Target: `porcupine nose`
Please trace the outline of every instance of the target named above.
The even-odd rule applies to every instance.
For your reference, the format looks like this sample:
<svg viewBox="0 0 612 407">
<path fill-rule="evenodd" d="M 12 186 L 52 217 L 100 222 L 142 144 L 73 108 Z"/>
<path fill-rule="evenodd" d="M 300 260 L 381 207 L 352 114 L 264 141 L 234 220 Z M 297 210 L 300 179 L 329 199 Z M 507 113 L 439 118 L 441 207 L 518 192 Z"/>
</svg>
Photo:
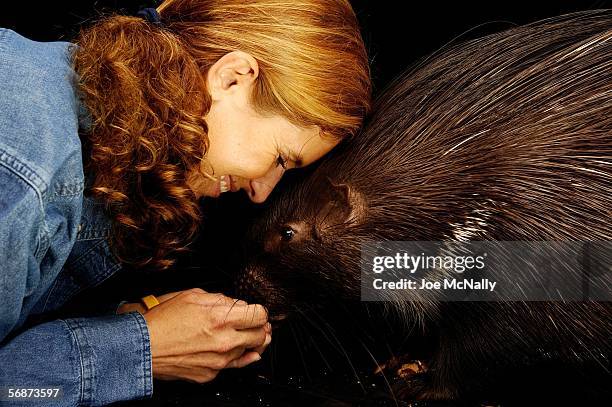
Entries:
<svg viewBox="0 0 612 407">
<path fill-rule="evenodd" d="M 259 300 L 256 286 L 254 281 L 250 277 L 248 272 L 241 274 L 239 278 L 235 282 L 235 288 L 237 297 L 250 303 L 254 301 Z"/>
</svg>

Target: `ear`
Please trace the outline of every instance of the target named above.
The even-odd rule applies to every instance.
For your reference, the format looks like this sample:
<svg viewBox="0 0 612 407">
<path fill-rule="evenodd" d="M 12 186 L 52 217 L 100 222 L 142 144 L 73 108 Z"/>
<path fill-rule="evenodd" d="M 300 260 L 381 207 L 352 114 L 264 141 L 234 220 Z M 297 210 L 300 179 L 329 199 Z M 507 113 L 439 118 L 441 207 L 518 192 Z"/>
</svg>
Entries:
<svg viewBox="0 0 612 407">
<path fill-rule="evenodd" d="M 331 193 L 330 197 L 337 203 L 347 207 L 350 209 L 350 188 L 348 184 L 344 183 L 335 183 L 331 178 L 327 177 L 327 179 L 330 185 L 330 193 Z"/>
<path fill-rule="evenodd" d="M 241 91 L 250 93 L 250 89 L 254 85 L 259 73 L 259 69 L 257 61 L 249 54 L 241 51 L 232 51 L 219 58 L 210 68 L 207 74 L 207 87 L 213 101 L 218 100 L 229 94 L 232 94 Z"/>
<path fill-rule="evenodd" d="M 331 178 L 327 177 L 325 181 L 327 185 L 324 187 L 323 200 L 323 204 L 318 217 L 323 226 L 331 227 L 332 226 L 344 223 L 350 218 L 352 210 L 351 203 L 351 189 L 349 185 L 344 183 L 335 183 Z"/>
</svg>

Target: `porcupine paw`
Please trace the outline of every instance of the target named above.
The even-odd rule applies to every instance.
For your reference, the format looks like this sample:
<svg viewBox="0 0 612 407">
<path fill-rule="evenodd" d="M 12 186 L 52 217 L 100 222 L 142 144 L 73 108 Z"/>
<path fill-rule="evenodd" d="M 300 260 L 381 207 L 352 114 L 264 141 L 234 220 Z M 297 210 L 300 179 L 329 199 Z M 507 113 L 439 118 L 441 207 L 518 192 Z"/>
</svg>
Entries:
<svg viewBox="0 0 612 407">
<path fill-rule="evenodd" d="M 383 374 L 387 379 L 396 398 L 403 401 L 410 401 L 428 399 L 427 395 L 430 393 L 429 378 L 427 367 L 425 363 L 419 360 L 412 360 L 404 357 L 392 357 L 391 359 L 379 367 L 374 374 Z"/>
</svg>

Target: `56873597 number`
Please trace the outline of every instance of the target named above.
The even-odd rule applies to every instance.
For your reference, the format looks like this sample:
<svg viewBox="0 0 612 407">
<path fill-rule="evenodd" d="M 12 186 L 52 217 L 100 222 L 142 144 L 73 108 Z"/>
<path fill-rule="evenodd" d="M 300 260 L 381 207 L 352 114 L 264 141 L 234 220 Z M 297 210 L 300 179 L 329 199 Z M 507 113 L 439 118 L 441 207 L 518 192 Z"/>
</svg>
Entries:
<svg viewBox="0 0 612 407">
<path fill-rule="evenodd" d="M 0 388 L 0 401 L 5 400 L 15 400 L 19 399 L 23 400 L 30 399 L 28 400 L 39 399 L 57 399 L 62 397 L 63 393 L 61 387 L 39 387 L 35 388 L 23 387 L 13 387 L 7 386 Z"/>
</svg>

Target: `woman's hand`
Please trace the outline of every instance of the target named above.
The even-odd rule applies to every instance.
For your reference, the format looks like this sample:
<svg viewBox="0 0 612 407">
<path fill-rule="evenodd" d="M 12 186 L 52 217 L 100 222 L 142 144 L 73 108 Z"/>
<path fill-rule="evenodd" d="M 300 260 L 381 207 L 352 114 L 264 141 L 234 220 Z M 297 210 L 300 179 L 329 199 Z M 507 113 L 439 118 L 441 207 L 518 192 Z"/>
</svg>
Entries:
<svg viewBox="0 0 612 407">
<path fill-rule="evenodd" d="M 221 369 L 242 367 L 261 359 L 260 355 L 271 341 L 271 328 L 267 320 L 267 312 L 263 306 L 229 298 L 221 294 L 208 293 L 197 288 L 156 297 L 161 303 L 145 313 L 134 304 L 127 304 L 119 309 L 119 313 L 137 310 L 143 313 L 149 330 L 153 363 L 153 376 L 158 379 L 167 380 L 185 380 L 201 383 L 213 380 Z"/>
</svg>

